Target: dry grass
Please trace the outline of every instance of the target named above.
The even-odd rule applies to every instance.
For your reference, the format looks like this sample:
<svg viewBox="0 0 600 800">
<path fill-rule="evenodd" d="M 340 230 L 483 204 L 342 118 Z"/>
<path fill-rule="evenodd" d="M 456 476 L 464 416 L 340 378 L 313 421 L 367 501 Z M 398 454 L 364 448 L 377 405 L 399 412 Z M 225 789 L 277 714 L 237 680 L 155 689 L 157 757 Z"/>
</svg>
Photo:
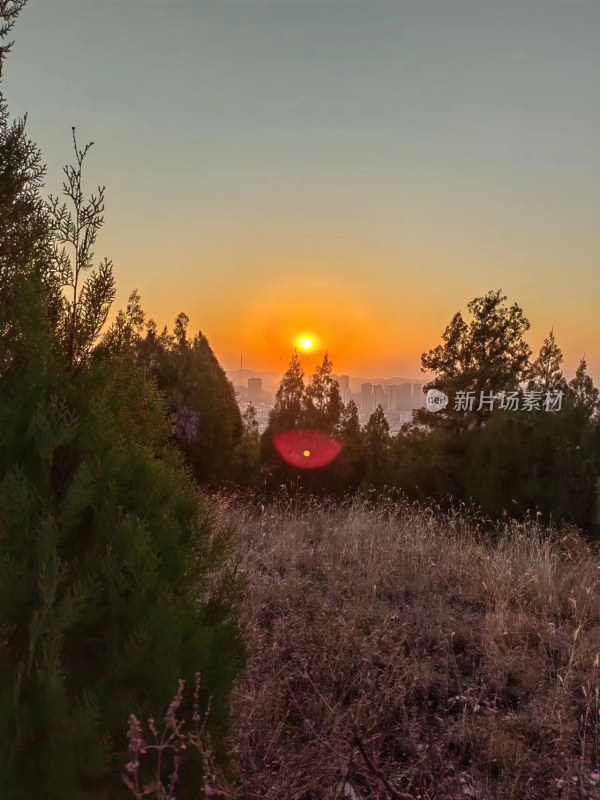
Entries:
<svg viewBox="0 0 600 800">
<path fill-rule="evenodd" d="M 219 497 L 217 502 L 220 518 L 240 530 L 241 566 L 249 581 L 246 608 L 251 648 L 250 661 L 233 697 L 232 752 L 243 799 L 324 800 L 336 798 L 499 798 L 503 799 L 600 798 L 599 722 L 600 654 L 600 555 L 573 532 L 546 531 L 532 522 L 506 522 L 493 543 L 476 516 L 466 511 L 449 516 L 384 500 L 374 505 L 361 497 L 341 505 L 314 502 L 283 501 L 262 509 L 242 500 Z"/>
</svg>

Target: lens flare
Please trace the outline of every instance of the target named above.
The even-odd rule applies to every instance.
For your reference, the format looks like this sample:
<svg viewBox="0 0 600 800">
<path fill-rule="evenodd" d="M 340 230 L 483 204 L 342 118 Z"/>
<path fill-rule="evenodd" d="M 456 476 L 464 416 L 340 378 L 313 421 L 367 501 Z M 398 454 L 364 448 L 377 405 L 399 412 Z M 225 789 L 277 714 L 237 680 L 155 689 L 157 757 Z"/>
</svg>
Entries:
<svg viewBox="0 0 600 800">
<path fill-rule="evenodd" d="M 274 446 L 281 458 L 291 465 L 300 469 L 317 469 L 332 463 L 341 451 L 341 445 L 331 436 L 320 431 L 305 429 L 295 429 L 274 435 Z"/>
</svg>

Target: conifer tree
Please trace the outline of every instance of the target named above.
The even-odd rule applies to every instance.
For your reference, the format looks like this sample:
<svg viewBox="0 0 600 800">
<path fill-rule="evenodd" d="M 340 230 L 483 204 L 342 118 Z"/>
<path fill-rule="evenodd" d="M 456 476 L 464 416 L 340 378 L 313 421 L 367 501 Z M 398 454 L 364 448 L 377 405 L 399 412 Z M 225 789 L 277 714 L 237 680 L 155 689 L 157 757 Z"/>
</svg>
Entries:
<svg viewBox="0 0 600 800">
<path fill-rule="evenodd" d="M 335 471 L 342 488 L 347 491 L 357 490 L 365 474 L 366 466 L 364 444 L 356 403 L 351 399 L 342 410 L 338 430 L 338 436 L 342 449 L 334 465 Z"/>
<path fill-rule="evenodd" d="M 385 416 L 382 405 L 378 405 L 376 409 L 371 415 L 363 430 L 364 443 L 367 466 L 367 476 L 370 483 L 375 486 L 380 487 L 387 481 L 390 457 L 390 450 L 391 440 L 389 424 Z"/>
<path fill-rule="evenodd" d="M 297 426 L 300 422 L 303 408 L 303 398 L 305 389 L 304 382 L 304 371 L 300 362 L 297 350 L 294 350 L 288 368 L 281 381 L 275 396 L 274 406 L 269 415 L 268 431 L 288 430 Z"/>
<path fill-rule="evenodd" d="M 585 355 L 580 361 L 574 377 L 569 384 L 569 394 L 575 407 L 585 424 L 598 423 L 600 414 L 600 391 L 595 387 L 592 379 L 587 372 L 587 361 Z"/>
<path fill-rule="evenodd" d="M 93 247 L 103 223 L 105 187 L 99 187 L 97 195 L 92 195 L 88 201 L 84 200 L 82 182 L 83 164 L 93 142 L 79 149 L 74 127 L 72 133 L 76 165 L 67 165 L 64 169 L 66 179 L 63 183 L 63 194 L 72 202 L 73 210 L 69 210 L 66 203 L 59 205 L 59 199 L 51 197 L 49 206 L 56 246 L 56 258 L 63 291 L 63 304 L 60 328 L 61 344 L 70 369 L 81 366 L 89 357 L 105 324 L 115 296 L 115 284 L 112 263 L 106 258 L 99 265 L 97 270 L 93 269 Z"/>
<path fill-rule="evenodd" d="M 457 391 L 473 392 L 478 405 L 481 391 L 487 394 L 516 390 L 528 375 L 531 350 L 522 337 L 530 326 L 521 309 L 516 303 L 509 307 L 505 306 L 506 297 L 499 291 L 490 291 L 485 295 L 473 300 L 467 305 L 472 319 L 467 323 L 460 312 L 455 315 L 442 335 L 443 343 L 421 356 L 422 370 L 434 372 L 434 378 L 425 388 L 435 388 L 449 395 L 452 399 L 447 408 L 432 414 L 424 410 L 418 410 L 415 414 L 416 421 L 431 428 L 436 427 L 449 428 L 457 432 L 473 427 L 479 428 L 488 419 L 491 412 L 487 406 L 479 410 L 476 404 L 472 410 L 454 410 L 454 397 Z"/>
<path fill-rule="evenodd" d="M 326 431 L 333 434 L 339 424 L 343 407 L 338 382 L 333 378 L 332 373 L 333 366 L 327 353 L 325 353 L 322 363 L 318 365 L 309 383 L 306 387 L 302 399 L 302 412 L 301 416 L 302 422 L 306 427 Z"/>
<path fill-rule="evenodd" d="M 46 225 L 34 232 L 41 213 L 37 151 L 24 137 L 24 127 L 10 128 L 6 113 L 0 117 L 0 235 L 4 293 L 1 313 L 0 448 L 0 794 L 3 800 L 97 800 L 127 796 L 120 777 L 126 745 L 125 726 L 130 711 L 152 716 L 163 714 L 179 677 L 191 680 L 196 670 L 201 671 L 206 692 L 213 696 L 211 719 L 223 730 L 229 688 L 241 653 L 241 640 L 233 612 L 235 586 L 228 579 L 215 586 L 210 577 L 225 546 L 204 506 L 177 450 L 172 447 L 163 398 L 142 372 L 125 359 L 90 358 L 110 300 L 112 273 L 109 266 L 82 282 L 101 215 L 101 201 L 85 206 L 78 189 L 70 197 L 81 210 L 72 217 L 53 206 L 63 224 L 52 231 L 59 238 L 48 245 Z M 61 311 L 48 287 L 59 285 L 71 268 L 70 292 Z M 84 152 L 79 152 L 71 187 L 78 187 Z M 74 246 L 74 262 L 60 255 L 66 239 Z M 19 5 L 0 1 L 0 20 Z"/>
<path fill-rule="evenodd" d="M 242 437 L 242 422 L 233 387 L 215 356 L 205 336 L 200 332 L 192 339 L 188 338 L 187 327 L 190 319 L 182 313 L 176 318 L 172 335 L 165 329 L 158 335 L 153 321 L 148 322 L 145 338 L 137 340 L 137 361 L 147 377 L 154 380 L 165 397 L 174 437 L 199 483 L 215 482 L 227 477 L 234 450 Z M 127 328 L 126 319 L 119 326 Z"/>
<path fill-rule="evenodd" d="M 253 404 L 249 403 L 242 415 L 243 434 L 240 441 L 233 452 L 231 466 L 228 472 L 228 477 L 234 481 L 237 485 L 245 487 L 258 487 L 260 480 L 260 456 L 261 452 L 259 427 L 256 409 Z"/>
<path fill-rule="evenodd" d="M 567 384 L 562 372 L 561 366 L 563 361 L 563 354 L 556 342 L 553 329 L 551 330 L 548 337 L 544 339 L 538 355 L 530 370 L 528 389 L 546 392 L 554 392 L 561 391 L 566 392 Z"/>
</svg>

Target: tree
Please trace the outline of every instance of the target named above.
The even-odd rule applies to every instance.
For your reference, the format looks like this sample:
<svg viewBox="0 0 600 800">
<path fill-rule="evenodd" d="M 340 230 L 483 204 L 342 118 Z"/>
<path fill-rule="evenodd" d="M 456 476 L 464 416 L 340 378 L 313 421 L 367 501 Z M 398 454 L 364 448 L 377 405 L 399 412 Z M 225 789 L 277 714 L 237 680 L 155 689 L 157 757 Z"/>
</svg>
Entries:
<svg viewBox="0 0 600 800">
<path fill-rule="evenodd" d="M 553 330 L 551 330 L 549 335 L 544 341 L 537 358 L 530 369 L 528 389 L 546 392 L 555 392 L 559 391 L 566 392 L 567 384 L 561 369 L 563 358 L 562 352 L 556 343 Z"/>
<path fill-rule="evenodd" d="M 333 434 L 339 424 L 343 407 L 338 382 L 332 376 L 332 364 L 326 352 L 322 362 L 317 368 L 302 396 L 302 410 L 301 419 L 304 426 L 325 431 Z"/>
<path fill-rule="evenodd" d="M 242 416 L 242 422 L 243 430 L 241 439 L 234 450 L 231 461 L 231 465 L 227 472 L 229 478 L 239 486 L 248 487 L 257 487 L 259 482 L 260 466 L 260 436 L 256 410 L 253 404 L 249 402 Z"/>
<path fill-rule="evenodd" d="M 294 350 L 288 368 L 281 381 L 275 396 L 274 406 L 269 415 L 268 428 L 269 433 L 268 438 L 273 431 L 288 430 L 297 426 L 300 422 L 303 408 L 304 382 L 304 371 L 301 365 L 297 351 Z"/>
<path fill-rule="evenodd" d="M 376 409 L 371 415 L 363 430 L 364 446 L 367 469 L 367 481 L 376 488 L 381 488 L 389 481 L 389 460 L 391 439 L 389 426 L 382 406 L 378 405 Z"/>
<path fill-rule="evenodd" d="M 581 360 L 577 369 L 575 376 L 569 383 L 569 394 L 575 408 L 578 412 L 585 424 L 598 423 L 600 414 L 600 391 L 594 386 L 592 378 L 587 373 L 587 363 L 585 355 Z"/>
<path fill-rule="evenodd" d="M 487 407 L 478 408 L 481 391 L 488 396 L 504 390 L 517 390 L 521 382 L 526 379 L 529 368 L 530 349 L 521 337 L 531 327 L 517 303 L 507 308 L 504 304 L 507 298 L 498 291 L 490 291 L 484 296 L 473 300 L 467 305 L 472 318 L 468 325 L 459 312 L 455 315 L 443 334 L 443 343 L 421 356 L 422 371 L 432 371 L 435 377 L 425 388 L 435 388 L 447 394 L 450 399 L 447 409 L 432 414 L 424 410 L 417 411 L 415 416 L 417 421 L 430 427 L 450 427 L 457 431 L 473 426 L 478 427 L 489 417 L 490 412 Z M 476 401 L 472 410 L 455 411 L 453 403 L 457 391 L 471 391 Z"/>
<path fill-rule="evenodd" d="M 567 408 L 559 412 L 499 412 L 494 414 L 485 427 L 469 438 L 462 469 L 465 485 L 465 495 L 475 500 L 487 514 L 497 517 L 506 512 L 512 516 L 521 517 L 528 512 L 534 515 L 538 510 L 547 523 L 551 518 L 554 523 L 569 522 L 589 529 L 594 520 L 595 504 L 595 481 L 593 465 L 587 448 L 582 447 L 580 431 L 571 409 Z"/>
<path fill-rule="evenodd" d="M 198 483 L 214 483 L 227 476 L 233 453 L 242 436 L 242 422 L 233 387 L 215 356 L 205 336 L 200 331 L 191 341 L 187 334 L 188 317 L 182 313 L 176 318 L 172 335 L 166 329 L 159 335 L 152 320 L 147 324 L 145 338 L 136 339 L 137 361 L 147 378 L 154 380 L 165 397 L 174 439 L 182 451 Z M 141 317 L 134 302 L 132 309 L 134 330 Z M 119 333 L 128 330 L 127 313 L 119 327 Z"/>
<path fill-rule="evenodd" d="M 211 578 L 227 546 L 203 504 L 178 451 L 172 446 L 164 402 L 155 385 L 126 359 L 90 358 L 109 298 L 109 271 L 81 285 L 78 275 L 86 268 L 100 205 L 94 203 L 68 224 L 65 211 L 63 232 L 76 241 L 71 298 L 56 310 L 47 290 L 57 267 L 70 267 L 48 244 L 46 227 L 34 228 L 43 215 L 37 198 L 41 180 L 35 147 L 25 140 L 22 127 L 9 130 L 7 114 L 3 114 L 0 141 L 0 235 L 4 293 L 0 329 L 0 677 L 0 785 L 3 800 L 120 798 L 126 795 L 120 776 L 126 747 L 124 723 L 132 709 L 149 716 L 163 714 L 179 676 L 191 680 L 196 669 L 202 672 L 206 694 L 214 696 L 211 718 L 223 730 L 227 715 L 227 695 L 243 649 L 234 613 L 236 586 L 226 571 L 218 585 Z M 0 1 L 0 18 L 5 18 L 24 4 Z"/>
<path fill-rule="evenodd" d="M 60 328 L 63 351 L 71 369 L 80 366 L 88 359 L 106 321 L 115 296 L 115 284 L 111 262 L 107 259 L 101 262 L 97 270 L 93 270 L 93 247 L 103 222 L 105 187 L 98 187 L 98 195 L 92 195 L 87 203 L 83 199 L 82 178 L 83 162 L 93 142 L 79 149 L 74 127 L 72 133 L 76 164 L 64 168 L 66 179 L 63 185 L 63 193 L 72 203 L 74 212 L 69 211 L 65 202 L 61 207 L 57 198 L 50 198 L 50 208 L 56 245 L 56 260 L 64 294 L 62 319 Z M 90 273 L 85 280 L 85 273 Z M 71 248 L 70 256 L 67 247 Z"/>
<path fill-rule="evenodd" d="M 28 138 L 25 131 L 27 117 L 11 122 L 4 95 L 0 91 L 0 377 L 4 378 L 9 372 L 22 366 L 21 352 L 24 333 L 19 327 L 19 322 L 25 323 L 27 316 L 25 309 L 35 300 L 30 291 L 33 282 L 39 283 L 40 291 L 36 296 L 43 299 L 44 313 L 52 322 L 59 317 L 61 302 L 60 287 L 52 257 L 52 238 L 51 223 L 46 205 L 40 194 L 45 174 L 39 149 Z M 0 0 L 0 42 L 6 38 L 25 3 Z M 3 60 L 10 49 L 11 44 L 1 44 L 0 49 L 0 75 Z M 16 311 L 19 306 L 23 314 Z"/>
<path fill-rule="evenodd" d="M 13 27 L 19 14 L 26 4 L 27 0 L 0 0 L 0 41 L 4 40 Z M 13 42 L 0 45 L 0 78 L 1 80 L 3 69 L 3 63 L 6 56 L 12 48 Z"/>
<path fill-rule="evenodd" d="M 123 723 L 133 707 L 152 717 L 162 713 L 178 677 L 190 678 L 198 669 L 219 706 L 216 719 L 224 724 L 227 692 L 242 648 L 226 599 L 208 595 L 208 579 L 221 549 L 208 516 L 198 504 L 196 491 L 169 439 L 164 405 L 155 388 L 127 366 L 105 361 L 75 373 L 59 369 L 29 370 L 0 392 L 0 421 L 8 427 L 0 452 L 0 618 L 3 643 L 0 659 L 0 780 L 6 800 L 98 797 L 120 765 L 108 755 L 125 751 Z M 120 797 L 115 783 L 109 796 Z"/>
<path fill-rule="evenodd" d="M 343 448 L 334 465 L 335 473 L 340 490 L 354 491 L 359 487 L 366 473 L 366 464 L 363 437 L 360 424 L 357 406 L 354 400 L 350 400 L 342 411 L 338 428 L 338 438 Z"/>
</svg>

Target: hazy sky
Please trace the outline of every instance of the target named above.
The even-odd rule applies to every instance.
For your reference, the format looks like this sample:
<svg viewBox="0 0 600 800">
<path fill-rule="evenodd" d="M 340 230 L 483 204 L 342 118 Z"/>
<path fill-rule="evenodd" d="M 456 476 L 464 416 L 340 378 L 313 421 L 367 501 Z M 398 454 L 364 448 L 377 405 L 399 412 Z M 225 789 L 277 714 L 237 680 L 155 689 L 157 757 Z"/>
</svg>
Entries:
<svg viewBox="0 0 600 800">
<path fill-rule="evenodd" d="M 81 142 L 96 141 L 88 159 L 87 185 L 107 184 L 106 224 L 96 254 L 114 259 L 121 307 L 136 286 L 147 312 L 162 326 L 185 309 L 193 330 L 203 330 L 226 369 L 237 368 L 242 351 L 247 368 L 284 370 L 297 332 L 312 329 L 332 355 L 336 371 L 367 375 L 419 375 L 421 352 L 435 346 L 452 315 L 474 297 L 498 288 L 521 305 L 533 325 L 528 340 L 535 351 L 552 326 L 565 355 L 568 378 L 585 351 L 593 375 L 600 378 L 600 46 L 600 1 L 506 0 L 359 0 L 30 0 L 14 30 L 15 48 L 5 64 L 4 88 L 13 114 L 29 113 L 29 134 L 41 148 L 48 167 L 48 190 L 59 191 L 62 165 L 71 159 L 70 127 L 75 124 Z"/>
</svg>

